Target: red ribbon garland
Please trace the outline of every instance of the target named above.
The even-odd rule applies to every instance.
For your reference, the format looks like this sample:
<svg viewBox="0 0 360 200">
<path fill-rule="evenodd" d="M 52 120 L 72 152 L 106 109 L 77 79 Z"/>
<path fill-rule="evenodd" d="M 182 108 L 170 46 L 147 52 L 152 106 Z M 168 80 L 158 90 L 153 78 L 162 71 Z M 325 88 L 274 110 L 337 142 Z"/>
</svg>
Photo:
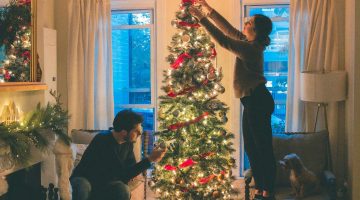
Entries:
<svg viewBox="0 0 360 200">
<path fill-rule="evenodd" d="M 182 122 L 174 124 L 169 126 L 168 129 L 172 131 L 176 130 L 185 126 L 189 126 L 188 125 L 196 123 L 203 119 L 210 114 L 208 112 L 204 112 L 202 115 L 196 118 L 195 119 L 188 122 Z"/>
<path fill-rule="evenodd" d="M 192 166 L 198 163 L 194 162 L 191 158 L 188 158 L 188 159 L 184 161 L 184 162 L 179 165 L 179 168 L 184 168 Z M 175 167 L 177 166 L 167 165 L 163 168 L 168 171 L 173 171 L 177 170 L 177 167 Z"/>
<path fill-rule="evenodd" d="M 189 27 L 198 28 L 200 27 L 200 24 L 192 24 L 187 22 L 181 21 L 177 23 L 181 26 L 185 26 Z"/>
<path fill-rule="evenodd" d="M 182 54 L 176 59 L 174 63 L 172 63 L 171 68 L 176 69 L 178 69 L 179 68 L 181 63 L 183 63 L 186 58 L 191 59 L 189 58 L 193 58 L 187 53 L 184 53 Z"/>
<path fill-rule="evenodd" d="M 183 95 L 188 93 L 194 91 L 196 87 L 188 87 L 190 88 L 186 88 L 182 91 L 178 93 L 174 93 L 174 91 L 172 91 L 172 90 L 168 92 L 168 96 L 170 97 L 174 97 L 173 98 L 178 96 L 179 95 Z"/>
<path fill-rule="evenodd" d="M 168 165 L 167 165 L 163 168 L 165 168 L 165 170 L 170 171 L 174 171 L 178 169 L 174 166 Z"/>
<path fill-rule="evenodd" d="M 207 177 L 201 178 L 198 180 L 200 184 L 205 184 L 212 180 L 215 176 L 216 175 L 211 174 L 213 175 L 211 175 Z"/>
<path fill-rule="evenodd" d="M 196 162 L 195 162 L 190 158 L 188 159 L 178 166 L 181 168 L 184 168 L 192 166 L 196 164 Z"/>
</svg>

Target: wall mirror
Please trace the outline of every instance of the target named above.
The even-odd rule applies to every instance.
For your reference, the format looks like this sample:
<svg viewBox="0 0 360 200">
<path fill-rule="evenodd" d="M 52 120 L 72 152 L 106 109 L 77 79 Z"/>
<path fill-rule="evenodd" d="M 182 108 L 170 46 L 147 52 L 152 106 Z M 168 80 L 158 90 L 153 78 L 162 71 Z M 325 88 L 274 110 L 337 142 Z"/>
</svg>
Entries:
<svg viewBox="0 0 360 200">
<path fill-rule="evenodd" d="M 19 82 L 35 82 L 41 80 L 41 75 L 37 74 L 37 50 L 36 46 L 37 42 L 36 35 L 36 0 L 0 0 L 0 84 L 5 85 L 8 83 Z"/>
</svg>

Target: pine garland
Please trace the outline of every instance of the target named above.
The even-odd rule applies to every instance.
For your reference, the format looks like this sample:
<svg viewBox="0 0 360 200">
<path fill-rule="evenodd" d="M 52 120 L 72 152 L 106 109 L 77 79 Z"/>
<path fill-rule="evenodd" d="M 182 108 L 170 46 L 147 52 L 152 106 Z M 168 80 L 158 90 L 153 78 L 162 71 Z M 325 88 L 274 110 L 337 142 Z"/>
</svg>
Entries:
<svg viewBox="0 0 360 200">
<path fill-rule="evenodd" d="M 31 146 L 34 146 L 40 150 L 45 151 L 50 143 L 44 135 L 44 133 L 54 132 L 65 144 L 70 145 L 71 140 L 67 134 L 67 129 L 69 116 L 66 110 L 62 109 L 60 101 L 60 95 L 54 91 L 50 91 L 50 93 L 56 100 L 56 104 L 52 104 L 48 103 L 46 107 L 41 107 L 39 103 L 36 110 L 27 114 L 24 121 L 20 123 L 16 122 L 9 125 L 0 124 L 0 139 L 9 145 L 13 161 L 15 165 L 25 166 L 28 165 L 31 158 L 30 152 Z"/>
</svg>

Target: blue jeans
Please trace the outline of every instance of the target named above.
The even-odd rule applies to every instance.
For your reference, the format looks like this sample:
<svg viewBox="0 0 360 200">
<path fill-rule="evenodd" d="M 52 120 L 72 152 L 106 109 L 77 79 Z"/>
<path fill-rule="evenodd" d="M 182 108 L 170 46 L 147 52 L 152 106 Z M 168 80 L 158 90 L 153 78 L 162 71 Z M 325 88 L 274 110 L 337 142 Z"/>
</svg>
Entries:
<svg viewBox="0 0 360 200">
<path fill-rule="evenodd" d="M 128 185 L 125 184 L 121 181 L 116 181 L 106 184 L 102 187 L 98 188 L 94 188 L 92 187 L 90 182 L 85 178 L 81 177 L 75 177 L 70 180 L 72 186 L 73 192 L 72 191 L 73 200 L 100 200 L 104 199 L 109 200 L 130 200 L 130 191 Z"/>
</svg>

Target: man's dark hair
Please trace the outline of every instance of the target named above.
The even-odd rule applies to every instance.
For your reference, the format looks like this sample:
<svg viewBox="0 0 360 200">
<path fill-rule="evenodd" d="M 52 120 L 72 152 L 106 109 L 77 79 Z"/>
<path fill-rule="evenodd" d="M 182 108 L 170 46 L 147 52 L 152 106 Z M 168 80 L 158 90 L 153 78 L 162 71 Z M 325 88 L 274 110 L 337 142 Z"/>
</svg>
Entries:
<svg viewBox="0 0 360 200">
<path fill-rule="evenodd" d="M 123 110 L 119 112 L 118 112 L 113 122 L 113 129 L 118 132 L 123 131 L 121 130 L 131 131 L 135 126 L 135 125 L 143 122 L 143 117 L 140 115 L 130 110 Z"/>
</svg>

